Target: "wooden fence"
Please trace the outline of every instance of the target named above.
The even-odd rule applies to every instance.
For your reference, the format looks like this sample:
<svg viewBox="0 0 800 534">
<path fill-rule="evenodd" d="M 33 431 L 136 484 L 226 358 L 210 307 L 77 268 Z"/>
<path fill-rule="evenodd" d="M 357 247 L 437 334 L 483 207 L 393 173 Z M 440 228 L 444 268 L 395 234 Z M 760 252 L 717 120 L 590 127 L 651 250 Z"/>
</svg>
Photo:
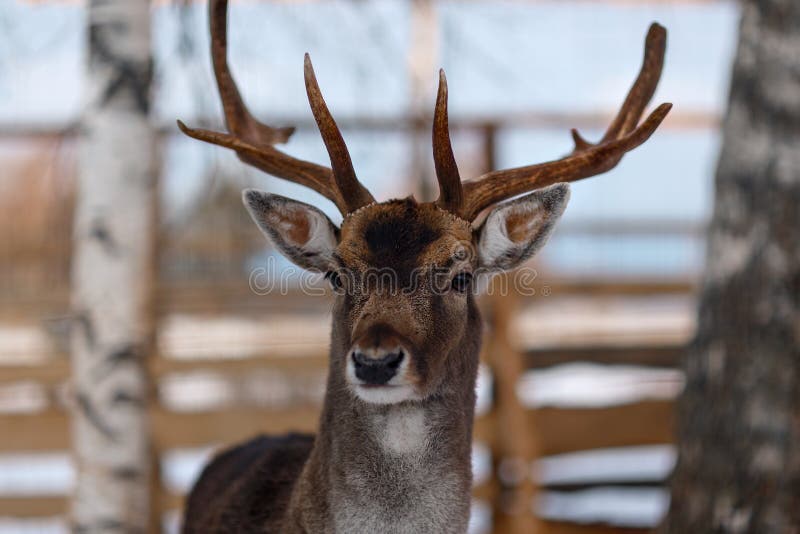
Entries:
<svg viewBox="0 0 800 534">
<path fill-rule="evenodd" d="M 517 397 L 515 388 L 522 373 L 531 367 L 546 367 L 575 360 L 675 367 L 681 355 L 680 343 L 628 344 L 622 347 L 574 345 L 568 348 L 542 347 L 524 351 L 518 349 L 509 328 L 521 300 L 515 296 L 486 298 L 481 304 L 489 325 L 482 358 L 492 372 L 494 380 L 492 407 L 476 419 L 475 440 L 488 446 L 492 456 L 493 474 L 475 487 L 475 497 L 491 504 L 496 532 L 604 532 L 605 526 L 590 527 L 554 522 L 536 522 L 530 502 L 538 487 L 528 475 L 513 483 L 498 479 L 495 468 L 503 458 L 521 459 L 526 467 L 535 457 L 599 448 L 672 442 L 672 408 L 670 400 L 652 400 L 605 408 L 524 408 Z M 204 372 L 234 383 L 260 370 L 270 370 L 288 378 L 324 374 L 327 368 L 325 343 L 312 343 L 287 357 L 278 347 L 269 347 L 241 359 L 177 359 L 157 354 L 149 359 L 148 366 L 154 388 L 150 408 L 154 446 L 160 459 L 166 451 L 231 443 L 259 432 L 315 431 L 319 406 L 311 401 L 276 407 L 233 404 L 195 411 L 179 410 L 163 405 L 158 388 L 172 377 Z M 30 413 L 0 414 L 0 453 L 69 451 L 70 425 L 67 411 L 70 370 L 67 355 L 54 351 L 32 365 L 0 365 L 0 387 L 22 383 L 33 383 L 45 389 L 48 402 L 44 409 Z M 681 282 L 656 284 L 553 283 L 554 290 L 566 294 L 685 294 L 691 287 Z M 68 505 L 66 496 L 60 497 L 0 497 L 0 517 L 37 517 L 64 516 Z M 184 310 L 203 313 L 226 314 L 226 304 L 212 290 L 204 292 L 176 289 L 161 298 L 163 314 Z M 267 315 L 278 309 L 304 309 L 313 304 L 295 295 L 250 302 Z M 183 496 L 158 483 L 154 500 L 162 513 L 180 509 Z M 228 294 L 230 308 L 246 309 L 251 297 L 241 291 L 238 299 Z"/>
</svg>

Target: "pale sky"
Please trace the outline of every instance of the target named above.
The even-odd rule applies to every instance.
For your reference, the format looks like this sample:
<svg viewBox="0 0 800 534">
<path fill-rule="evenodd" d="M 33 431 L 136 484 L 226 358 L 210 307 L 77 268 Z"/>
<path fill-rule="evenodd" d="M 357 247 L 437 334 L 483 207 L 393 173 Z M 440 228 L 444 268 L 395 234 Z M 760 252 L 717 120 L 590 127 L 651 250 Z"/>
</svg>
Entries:
<svg viewBox="0 0 800 534">
<path fill-rule="evenodd" d="M 735 2 L 631 4 L 560 2 L 439 2 L 438 7 L 438 60 L 448 74 L 451 117 L 489 116 L 541 111 L 565 113 L 613 113 L 639 69 L 644 35 L 651 21 L 658 21 L 670 30 L 666 67 L 653 102 L 672 101 L 674 114 L 722 114 L 725 102 L 738 15 Z M 260 116 L 310 118 L 302 81 L 302 53 L 310 51 L 322 89 L 335 116 L 398 117 L 408 109 L 410 96 L 407 63 L 410 44 L 409 4 L 403 0 L 373 2 L 236 3 L 230 8 L 230 63 L 251 108 Z M 0 124 L 68 124 L 80 117 L 85 41 L 83 7 L 70 3 L 32 3 L 0 0 Z M 663 129 L 604 178 L 576 183 L 564 223 L 651 219 L 704 221 L 709 215 L 711 179 L 719 143 L 715 130 L 702 128 L 680 129 Z M 198 117 L 221 118 L 208 58 L 205 5 L 195 4 L 183 12 L 167 4 L 154 9 L 153 39 L 156 62 L 155 121 L 170 126 L 178 117 L 190 123 Z M 178 213 L 204 193 L 207 166 L 221 162 L 251 185 L 316 201 L 335 217 L 331 205 L 302 188 L 247 170 L 222 150 L 176 136 L 167 145 L 163 180 L 167 212 Z M 575 270 L 574 254 L 581 253 L 593 270 L 625 269 L 674 272 L 696 269 L 703 250 L 697 245 L 655 241 L 602 244 L 602 240 L 565 237 L 546 249 L 551 263 Z M 363 181 L 381 197 L 403 195 L 405 185 L 399 182 L 408 165 L 408 143 L 401 135 L 344 132 Z M 557 158 L 572 149 L 568 131 L 561 127 L 502 131 L 498 163 L 504 167 Z M 325 163 L 327 159 L 321 142 L 314 131 L 300 131 L 286 148 L 292 154 Z M 474 149 L 474 144 L 456 143 L 456 152 Z"/>
</svg>

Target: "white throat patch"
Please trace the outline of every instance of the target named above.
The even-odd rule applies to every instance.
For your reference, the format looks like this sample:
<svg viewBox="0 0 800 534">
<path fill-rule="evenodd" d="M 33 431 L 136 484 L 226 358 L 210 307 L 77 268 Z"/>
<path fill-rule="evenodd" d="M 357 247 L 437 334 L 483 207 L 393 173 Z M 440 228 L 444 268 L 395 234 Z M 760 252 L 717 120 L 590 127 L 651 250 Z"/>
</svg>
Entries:
<svg viewBox="0 0 800 534">
<path fill-rule="evenodd" d="M 396 406 L 389 409 L 387 413 L 375 416 L 373 420 L 373 428 L 374 434 L 384 451 L 396 455 L 404 456 L 422 454 L 428 445 L 428 430 L 425 418 L 425 412 L 422 407 L 410 405 L 412 406 Z"/>
</svg>

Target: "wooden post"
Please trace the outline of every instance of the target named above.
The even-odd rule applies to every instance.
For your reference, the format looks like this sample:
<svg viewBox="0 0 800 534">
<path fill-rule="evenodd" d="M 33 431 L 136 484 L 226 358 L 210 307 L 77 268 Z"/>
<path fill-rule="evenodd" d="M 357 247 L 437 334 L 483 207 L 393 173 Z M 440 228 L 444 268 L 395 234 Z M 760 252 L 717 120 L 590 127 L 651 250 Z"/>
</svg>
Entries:
<svg viewBox="0 0 800 534">
<path fill-rule="evenodd" d="M 505 479 L 507 489 L 501 492 L 499 505 L 495 509 L 495 531 L 512 534 L 531 534 L 540 531 L 538 519 L 533 513 L 535 486 L 531 477 L 532 460 L 537 456 L 537 445 L 526 408 L 522 405 L 517 394 L 517 385 L 525 369 L 522 354 L 514 348 L 509 335 L 509 328 L 518 309 L 520 299 L 511 287 L 506 295 L 500 293 L 501 282 L 497 278 L 489 296 L 489 308 L 491 316 L 491 333 L 485 347 L 486 358 L 493 371 L 494 383 L 494 398 L 496 414 L 495 445 L 494 456 L 498 461 L 495 467 L 501 477 Z"/>
<path fill-rule="evenodd" d="M 75 320 L 71 339 L 74 397 L 72 441 L 77 471 L 77 483 L 70 511 L 73 532 L 145 532 L 152 528 L 150 503 L 151 461 L 150 431 L 147 420 L 148 390 L 144 362 L 153 345 L 154 320 L 152 316 L 157 183 L 154 130 L 149 121 L 152 64 L 150 52 L 150 3 L 145 0 L 91 0 L 88 5 L 88 36 L 87 105 L 82 122 L 72 276 L 72 305 Z"/>
<path fill-rule="evenodd" d="M 484 356 L 493 371 L 496 423 L 493 455 L 498 461 L 495 467 L 498 471 L 503 471 L 507 479 L 513 480 L 513 488 L 500 493 L 500 501 L 495 508 L 494 528 L 496 532 L 515 534 L 530 534 L 541 531 L 541 525 L 532 510 L 536 487 L 531 478 L 532 461 L 538 456 L 538 441 L 526 409 L 521 403 L 517 394 L 517 385 L 525 369 L 523 355 L 515 349 L 510 338 L 509 329 L 519 306 L 519 296 L 509 284 L 509 278 L 506 274 L 496 277 L 487 298 L 491 330 L 484 347 Z M 485 173 L 496 168 L 496 126 L 488 123 L 483 129 L 483 145 Z"/>
</svg>

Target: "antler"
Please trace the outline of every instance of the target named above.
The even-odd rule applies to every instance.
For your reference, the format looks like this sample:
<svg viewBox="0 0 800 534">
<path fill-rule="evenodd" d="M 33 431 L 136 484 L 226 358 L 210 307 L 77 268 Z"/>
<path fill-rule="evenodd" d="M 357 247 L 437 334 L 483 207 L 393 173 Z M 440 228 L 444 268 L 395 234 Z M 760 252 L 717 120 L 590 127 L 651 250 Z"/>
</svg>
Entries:
<svg viewBox="0 0 800 534">
<path fill-rule="evenodd" d="M 645 142 L 662 122 L 673 105 L 667 103 L 661 104 L 641 125 L 637 126 L 644 110 L 654 93 L 662 71 L 666 42 L 666 29 L 654 22 L 650 27 L 645 42 L 644 60 L 639 74 L 620 110 L 599 143 L 593 144 L 584 140 L 576 130 L 571 130 L 575 146 L 571 154 L 559 160 L 528 166 L 490 172 L 463 184 L 464 202 L 456 213 L 467 220 L 474 220 L 482 210 L 505 199 L 559 182 L 570 182 L 603 173 L 615 167 L 625 154 Z"/>
<path fill-rule="evenodd" d="M 447 83 L 443 70 L 440 75 L 432 135 L 434 159 L 440 194 L 435 204 L 468 220 L 474 220 L 483 209 L 508 198 L 556 183 L 574 181 L 603 173 L 615 167 L 625 154 L 645 142 L 659 126 L 671 108 L 671 104 L 661 104 L 641 125 L 637 125 L 657 86 L 663 66 L 666 43 L 666 29 L 655 23 L 650 27 L 645 44 L 644 60 L 639 74 L 620 110 L 598 144 L 587 143 L 574 128 L 571 133 L 576 147 L 571 154 L 559 160 L 528 166 L 490 172 L 468 182 L 461 183 L 449 136 L 447 103 Z M 294 128 L 274 128 L 256 120 L 244 104 L 227 63 L 227 0 L 211 0 L 209 5 L 210 15 L 211 51 L 215 75 L 229 133 L 189 128 L 178 120 L 178 125 L 184 133 L 196 139 L 233 149 L 242 161 L 270 174 L 309 187 L 331 200 L 344 215 L 375 201 L 372 195 L 357 179 L 350 156 L 339 129 L 330 113 L 319 89 L 310 59 L 306 53 L 304 70 L 306 90 L 310 105 L 330 158 L 332 169 L 292 157 L 274 148 L 273 144 L 287 142 Z"/>
<path fill-rule="evenodd" d="M 448 96 L 447 83 L 444 70 L 440 69 L 439 76 L 439 85 L 435 109 L 432 133 L 433 154 L 436 174 L 440 192 L 439 196 L 435 203 L 442 208 L 458 214 L 463 202 L 463 192 L 459 173 L 453 152 L 449 132 L 447 100 Z"/>
<path fill-rule="evenodd" d="M 327 107 L 319 89 L 309 57 L 305 57 L 305 80 L 308 99 L 331 160 L 332 169 L 290 156 L 276 149 L 271 145 L 287 142 L 295 128 L 274 128 L 260 122 L 252 116 L 243 101 L 227 64 L 227 0 L 210 0 L 209 8 L 212 62 L 229 133 L 214 132 L 202 129 L 191 129 L 178 120 L 178 126 L 185 134 L 199 140 L 233 149 L 242 161 L 272 175 L 309 187 L 331 200 L 344 215 L 374 201 L 372 196 L 356 177 L 349 154 L 341 134 Z"/>
</svg>

